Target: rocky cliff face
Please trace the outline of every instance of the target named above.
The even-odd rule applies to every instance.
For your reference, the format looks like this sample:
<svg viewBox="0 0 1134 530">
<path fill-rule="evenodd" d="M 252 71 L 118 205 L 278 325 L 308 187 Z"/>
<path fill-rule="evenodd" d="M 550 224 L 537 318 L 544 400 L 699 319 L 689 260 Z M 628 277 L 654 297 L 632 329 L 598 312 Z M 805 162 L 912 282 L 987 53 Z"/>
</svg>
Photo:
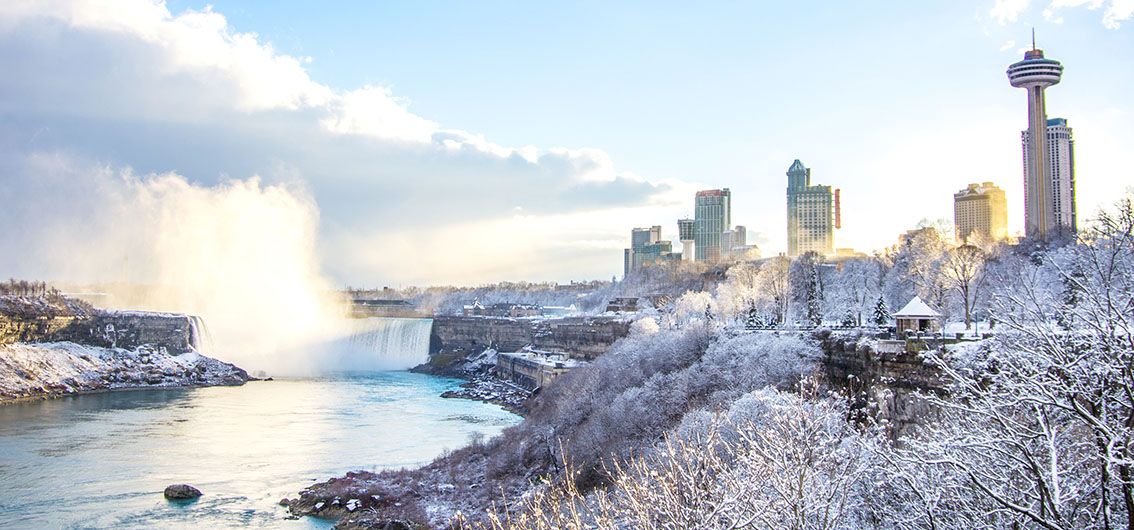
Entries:
<svg viewBox="0 0 1134 530">
<path fill-rule="evenodd" d="M 430 359 L 428 365 L 422 371 L 434 373 L 449 373 L 449 368 L 464 361 L 468 356 L 479 354 L 488 348 L 503 352 L 518 351 L 526 347 L 542 351 L 564 352 L 573 358 L 591 360 L 606 352 L 613 343 L 629 334 L 629 322 L 619 317 L 572 317 L 546 320 L 450 316 L 436 316 L 433 321 L 429 351 Z"/>
<path fill-rule="evenodd" d="M 183 314 L 134 311 L 110 311 L 68 306 L 62 303 L 53 303 L 42 298 L 4 297 L 0 302 L 0 345 L 16 343 L 66 342 L 98 347 L 132 349 L 144 346 L 174 354 L 184 353 L 195 350 L 199 339 L 197 330 L 199 318 Z"/>
<path fill-rule="evenodd" d="M 54 342 L 65 341 L 97 347 L 131 349 L 147 346 L 173 354 L 184 353 L 195 350 L 198 344 L 197 318 L 182 314 L 115 311 L 102 311 L 89 318 L 76 319 L 41 339 L 23 342 Z"/>
<path fill-rule="evenodd" d="M 835 333 L 824 329 L 815 335 L 822 345 L 825 355 L 822 365 L 823 374 L 831 384 L 847 393 L 853 409 L 888 422 L 893 436 L 897 438 L 906 430 L 933 414 L 933 410 L 915 394 L 922 392 L 943 393 L 948 383 L 936 368 L 923 362 L 921 354 L 887 350 L 884 344 L 861 332 Z"/>
<path fill-rule="evenodd" d="M 466 355 L 480 352 L 488 348 L 500 351 L 516 351 L 532 343 L 533 334 L 530 320 L 521 320 L 517 319 L 455 316 L 438 316 L 433 319 L 430 341 L 429 353 L 431 357 L 439 355 Z"/>
<path fill-rule="evenodd" d="M 16 399 L 43 398 L 70 394 L 132 388 L 226 385 L 242 384 L 250 379 L 245 370 L 198 354 L 200 318 L 182 314 L 132 311 L 105 311 L 70 304 L 64 299 L 1 297 L 0 302 L 0 403 Z"/>
<path fill-rule="evenodd" d="M 607 317 L 576 317 L 541 321 L 533 324 L 533 349 L 544 351 L 566 352 L 573 358 L 588 360 L 593 360 L 607 351 L 614 342 L 628 335 L 630 322 L 624 319 Z"/>
</svg>

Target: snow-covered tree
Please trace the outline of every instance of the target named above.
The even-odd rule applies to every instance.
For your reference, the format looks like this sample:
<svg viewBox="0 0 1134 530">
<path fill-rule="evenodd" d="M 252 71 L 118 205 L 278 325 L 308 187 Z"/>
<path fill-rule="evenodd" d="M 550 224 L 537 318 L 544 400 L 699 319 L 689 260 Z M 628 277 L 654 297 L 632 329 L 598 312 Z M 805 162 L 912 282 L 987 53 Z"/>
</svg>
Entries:
<svg viewBox="0 0 1134 530">
<path fill-rule="evenodd" d="M 783 256 L 779 256 L 765 261 L 761 266 L 757 275 L 757 291 L 759 295 L 758 302 L 768 308 L 771 318 L 776 325 L 784 325 L 788 317 L 791 300 L 791 286 L 790 281 L 791 260 Z"/>
<path fill-rule="evenodd" d="M 697 324 L 706 324 L 712 321 L 711 316 L 715 306 L 715 301 L 710 293 L 702 291 L 688 291 L 675 301 L 673 316 L 675 326 L 682 327 Z"/>
<path fill-rule="evenodd" d="M 504 516 L 492 515 L 484 529 L 583 529 L 620 530 L 628 528 L 699 529 L 777 528 L 807 530 L 860 529 L 868 522 L 863 500 L 870 494 L 874 477 L 870 460 L 875 440 L 858 432 L 845 421 L 845 407 L 832 399 L 809 399 L 798 394 L 765 389 L 743 396 L 725 414 L 696 413 L 684 424 L 637 458 L 610 466 L 611 487 L 588 496 L 578 489 L 572 472 L 562 480 L 545 484 Z"/>
<path fill-rule="evenodd" d="M 879 293 L 871 318 L 871 323 L 876 326 L 883 327 L 888 326 L 892 320 L 892 316 L 887 306 L 884 296 Z"/>
<path fill-rule="evenodd" d="M 964 321 L 967 330 L 971 326 L 972 317 L 982 285 L 982 274 L 986 257 L 984 251 L 974 245 L 963 245 L 946 252 L 941 268 L 947 286 L 958 295 L 963 307 Z"/>
<path fill-rule="evenodd" d="M 837 318 L 849 325 L 861 325 L 869 318 L 874 302 L 880 291 L 881 275 L 883 268 L 881 260 L 875 257 L 850 258 L 840 263 L 824 283 L 827 318 Z"/>
<path fill-rule="evenodd" d="M 992 313 L 1007 329 L 993 342 L 957 348 L 948 355 L 928 358 L 938 363 L 951 382 L 948 397 L 926 396 L 940 409 L 940 419 L 927 425 L 924 434 L 907 441 L 898 459 L 919 499 L 936 499 L 923 504 L 923 524 L 935 517 L 955 521 L 938 527 L 993 528 L 1134 528 L 1134 262 L 1134 208 L 1128 198 L 1112 213 L 1104 213 L 1081 235 L 1079 244 L 1032 255 L 993 297 Z M 1074 286 L 1074 301 L 1068 304 L 1064 294 L 1066 284 Z"/>
<path fill-rule="evenodd" d="M 715 297 L 718 310 L 726 321 L 737 320 L 751 320 L 753 308 L 758 307 L 758 301 L 760 297 L 758 275 L 759 277 L 759 268 L 747 262 L 741 262 L 732 266 L 726 271 L 726 280 L 717 286 Z"/>
</svg>

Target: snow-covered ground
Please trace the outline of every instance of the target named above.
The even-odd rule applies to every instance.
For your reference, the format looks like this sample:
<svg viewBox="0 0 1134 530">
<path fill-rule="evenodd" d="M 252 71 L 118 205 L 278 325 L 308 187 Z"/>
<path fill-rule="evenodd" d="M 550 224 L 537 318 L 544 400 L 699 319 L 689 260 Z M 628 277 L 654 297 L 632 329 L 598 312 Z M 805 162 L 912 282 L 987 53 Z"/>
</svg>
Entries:
<svg viewBox="0 0 1134 530">
<path fill-rule="evenodd" d="M 68 342 L 50 343 L 19 343 L 0 345 L 0 403 L 26 398 L 53 397 L 70 394 L 120 389 L 195 386 L 239 385 L 249 380 L 247 373 L 236 366 L 192 352 L 179 355 L 170 355 L 145 347 L 129 350 L 86 346 Z"/>
</svg>

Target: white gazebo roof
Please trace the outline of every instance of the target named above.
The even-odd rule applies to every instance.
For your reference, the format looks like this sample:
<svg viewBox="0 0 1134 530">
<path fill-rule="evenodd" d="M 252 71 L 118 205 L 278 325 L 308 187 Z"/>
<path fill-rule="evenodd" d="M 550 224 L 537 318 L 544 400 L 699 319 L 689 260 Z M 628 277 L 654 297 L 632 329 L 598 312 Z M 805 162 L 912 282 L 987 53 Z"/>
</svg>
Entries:
<svg viewBox="0 0 1134 530">
<path fill-rule="evenodd" d="M 897 312 L 892 315 L 896 318 L 936 318 L 940 317 L 940 313 L 933 309 L 929 306 L 916 295 L 907 305 Z"/>
</svg>

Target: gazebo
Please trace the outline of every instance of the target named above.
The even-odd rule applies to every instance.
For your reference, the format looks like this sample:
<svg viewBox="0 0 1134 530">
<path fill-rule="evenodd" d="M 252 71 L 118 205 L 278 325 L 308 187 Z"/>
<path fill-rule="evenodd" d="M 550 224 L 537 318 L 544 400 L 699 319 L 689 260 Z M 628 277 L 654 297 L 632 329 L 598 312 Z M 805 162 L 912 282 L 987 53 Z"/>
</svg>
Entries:
<svg viewBox="0 0 1134 530">
<path fill-rule="evenodd" d="M 893 315 L 896 321 L 896 327 L 899 337 L 907 331 L 922 332 L 935 332 L 940 330 L 940 313 L 933 309 L 916 295 L 909 303 Z"/>
</svg>

